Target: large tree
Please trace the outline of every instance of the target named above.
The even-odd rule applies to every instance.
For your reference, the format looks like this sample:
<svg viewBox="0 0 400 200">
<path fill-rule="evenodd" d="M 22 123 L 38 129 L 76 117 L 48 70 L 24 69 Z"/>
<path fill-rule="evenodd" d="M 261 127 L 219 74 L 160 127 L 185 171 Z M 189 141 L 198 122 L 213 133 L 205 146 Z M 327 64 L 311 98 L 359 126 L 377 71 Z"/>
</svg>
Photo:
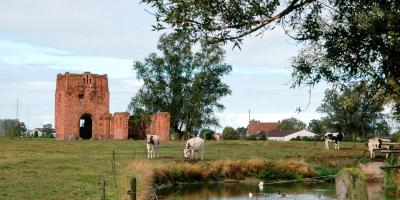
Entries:
<svg viewBox="0 0 400 200">
<path fill-rule="evenodd" d="M 214 114 L 215 111 L 220 111 L 224 109 L 224 105 L 220 103 L 221 98 L 231 93 L 229 86 L 222 82 L 222 78 L 232 70 L 231 66 L 223 62 L 224 56 L 224 52 L 219 44 L 210 44 L 202 40 L 196 43 L 185 34 L 179 33 L 175 33 L 167 35 L 165 34 L 160 37 L 157 48 L 163 55 L 159 56 L 155 53 L 150 54 L 144 61 L 137 61 L 134 65 L 137 74 L 137 78 L 143 81 L 143 85 L 132 99 L 128 109 L 133 112 L 143 112 L 148 111 L 153 113 L 162 111 L 171 113 L 171 127 L 181 137 L 184 131 L 190 132 L 205 126 L 211 126 L 218 125 L 218 121 Z M 198 51 L 193 51 L 194 44 L 198 44 Z"/>
<path fill-rule="evenodd" d="M 400 1 L 392 0 L 293 0 L 246 0 L 228 1 L 214 0 L 210 1 L 186 0 L 141 0 L 155 8 L 155 15 L 157 22 L 153 27 L 157 30 L 167 28 L 187 32 L 194 38 L 207 38 L 212 42 L 223 42 L 232 41 L 238 46 L 247 35 L 261 35 L 265 31 L 280 27 L 292 38 L 305 45 L 297 57 L 293 59 L 293 87 L 304 84 L 312 85 L 322 80 L 336 84 L 346 84 L 352 81 L 364 80 L 381 88 L 381 94 L 394 102 L 394 106 L 400 115 Z"/>
<path fill-rule="evenodd" d="M 306 124 L 298 119 L 291 117 L 292 118 L 287 118 L 282 120 L 278 122 L 278 127 L 276 127 L 280 130 L 302 130 L 306 128 Z"/>
<path fill-rule="evenodd" d="M 384 102 L 384 98 L 379 93 L 376 86 L 368 85 L 370 84 L 362 83 L 347 87 L 340 90 L 334 89 L 329 89 L 325 91 L 325 97 L 321 106 L 316 110 L 326 115 L 323 119 L 329 131 L 338 131 L 342 132 L 346 135 L 354 134 L 366 136 L 369 135 L 383 135 L 388 134 L 390 129 L 385 119 L 386 116 L 382 113 Z"/>
</svg>

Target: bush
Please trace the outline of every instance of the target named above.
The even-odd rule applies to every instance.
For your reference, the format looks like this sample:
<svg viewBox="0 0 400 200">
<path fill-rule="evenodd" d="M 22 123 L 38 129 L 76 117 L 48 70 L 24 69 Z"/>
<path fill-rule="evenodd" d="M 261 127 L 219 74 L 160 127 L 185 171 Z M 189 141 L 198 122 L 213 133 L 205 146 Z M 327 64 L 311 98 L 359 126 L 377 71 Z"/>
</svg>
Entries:
<svg viewBox="0 0 400 200">
<path fill-rule="evenodd" d="M 228 126 L 224 128 L 222 133 L 224 140 L 238 140 L 240 137 L 240 135 L 231 127 Z"/>
<path fill-rule="evenodd" d="M 302 137 L 298 136 L 295 138 L 290 139 L 293 141 L 315 141 L 319 138 L 312 137 L 308 137 L 306 136 Z"/>
</svg>

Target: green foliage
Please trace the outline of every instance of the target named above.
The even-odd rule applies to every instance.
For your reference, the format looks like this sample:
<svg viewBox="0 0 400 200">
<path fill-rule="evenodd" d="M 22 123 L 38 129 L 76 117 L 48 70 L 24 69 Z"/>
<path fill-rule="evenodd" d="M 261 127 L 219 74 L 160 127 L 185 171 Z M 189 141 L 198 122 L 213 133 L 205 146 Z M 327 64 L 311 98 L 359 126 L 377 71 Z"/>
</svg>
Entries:
<svg viewBox="0 0 400 200">
<path fill-rule="evenodd" d="M 398 131 L 394 133 L 391 135 L 391 141 L 394 142 L 400 142 L 400 131 Z"/>
<path fill-rule="evenodd" d="M 247 128 L 243 127 L 238 127 L 236 130 L 236 131 L 240 136 L 240 138 L 245 138 L 246 136 Z"/>
<path fill-rule="evenodd" d="M 387 135 L 390 131 L 388 124 L 385 120 L 385 115 L 381 113 L 383 110 L 384 98 L 379 93 L 377 88 L 364 82 L 358 84 L 338 89 L 329 89 L 325 91 L 325 96 L 322 105 L 316 110 L 326 115 L 323 119 L 329 131 L 340 132 L 344 133 L 345 137 L 349 137 L 353 134 L 360 135 L 365 137 L 369 135 Z"/>
<path fill-rule="evenodd" d="M 6 136 L 10 138 L 20 137 L 22 134 L 22 133 L 26 132 L 26 127 L 24 122 L 21 122 L 17 119 L 0 119 L 0 136 Z"/>
<path fill-rule="evenodd" d="M 150 54 L 143 62 L 137 60 L 133 67 L 137 74 L 137 78 L 143 81 L 143 85 L 132 99 L 128 109 L 133 113 L 151 112 L 153 113 L 161 111 L 170 113 L 171 117 L 171 128 L 182 136 L 184 130 L 188 132 L 199 129 L 204 126 L 218 125 L 218 121 L 214 114 L 215 111 L 222 111 L 225 107 L 219 102 L 221 98 L 231 93 L 229 86 L 222 82 L 222 77 L 230 73 L 232 69 L 230 65 L 223 63 L 224 55 L 224 51 L 218 44 L 208 44 L 203 40 L 199 41 L 200 47 L 198 51 L 194 52 L 192 50 L 195 43 L 187 35 L 180 33 L 174 33 L 167 35 L 162 35 L 157 46 L 158 50 L 162 52 L 162 56 L 159 56 L 155 53 Z"/>
<path fill-rule="evenodd" d="M 40 137 L 47 138 L 53 138 L 54 136 L 52 134 L 52 125 L 50 124 L 44 124 L 42 129 L 43 135 Z M 35 133 L 36 135 L 36 132 Z"/>
<path fill-rule="evenodd" d="M 304 136 L 304 137 L 297 136 L 297 137 L 291 139 L 291 140 L 296 141 L 315 141 L 316 139 L 317 138 L 311 137 Z"/>
<path fill-rule="evenodd" d="M 240 138 L 240 135 L 236 132 L 234 128 L 228 126 L 224 128 L 222 133 L 224 141 L 225 140 L 236 140 Z"/>
<path fill-rule="evenodd" d="M 278 122 L 278 129 L 281 130 L 302 130 L 306 128 L 306 124 L 303 122 L 293 117 L 285 119 L 284 119 Z"/>
<path fill-rule="evenodd" d="M 309 123 L 307 130 L 319 135 L 323 135 L 327 132 L 327 128 L 326 121 L 322 120 L 314 119 L 312 119 Z"/>
<path fill-rule="evenodd" d="M 246 36 L 253 35 L 263 35 L 264 31 L 273 30 L 276 26 L 284 28 L 285 34 L 306 45 L 293 60 L 293 88 L 302 84 L 313 85 L 321 81 L 341 85 L 363 80 L 382 89 L 382 95 L 394 101 L 395 114 L 400 117 L 400 62 L 398 58 L 400 54 L 400 2 L 392 0 L 367 0 L 363 1 L 347 0 L 318 1 L 314 0 L 303 1 L 297 0 L 289 1 L 277 0 L 267 1 L 263 0 L 259 1 L 248 0 L 232 1 L 162 0 L 141 0 L 154 8 L 157 24 L 152 27 L 156 30 L 170 28 L 180 32 L 187 32 L 194 39 L 207 38 L 212 42 L 233 42 L 234 47 L 238 47 Z"/>
<path fill-rule="evenodd" d="M 200 131 L 200 135 L 201 137 L 207 139 L 205 140 L 209 140 L 213 139 L 213 135 L 216 133 L 214 131 L 210 129 L 205 128 Z"/>
</svg>

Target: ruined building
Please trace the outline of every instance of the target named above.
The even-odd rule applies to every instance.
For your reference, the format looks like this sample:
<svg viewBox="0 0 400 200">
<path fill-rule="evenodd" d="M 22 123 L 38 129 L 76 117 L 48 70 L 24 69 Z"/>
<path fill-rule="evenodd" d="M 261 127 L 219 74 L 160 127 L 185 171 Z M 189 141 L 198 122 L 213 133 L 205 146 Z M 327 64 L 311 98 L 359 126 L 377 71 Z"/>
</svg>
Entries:
<svg viewBox="0 0 400 200">
<path fill-rule="evenodd" d="M 88 139 L 128 139 L 128 130 L 129 112 L 117 112 L 112 115 L 109 110 L 109 104 L 110 102 L 107 75 L 100 75 L 87 72 L 80 74 L 74 74 L 66 72 L 65 74 L 58 74 L 57 79 L 55 97 L 55 117 L 56 139 L 61 140 Z M 159 135 L 162 140 L 169 140 L 170 118 L 169 113 L 161 112 L 151 116 L 150 128 L 148 126 L 146 133 L 155 134 Z"/>
<path fill-rule="evenodd" d="M 85 139 L 128 139 L 128 127 L 129 113 L 125 112 L 118 112 L 113 115 L 109 113 L 109 95 L 107 75 L 99 75 L 88 72 L 81 74 L 74 74 L 66 72 L 65 74 L 58 74 L 55 95 L 55 126 L 58 140 Z"/>
</svg>

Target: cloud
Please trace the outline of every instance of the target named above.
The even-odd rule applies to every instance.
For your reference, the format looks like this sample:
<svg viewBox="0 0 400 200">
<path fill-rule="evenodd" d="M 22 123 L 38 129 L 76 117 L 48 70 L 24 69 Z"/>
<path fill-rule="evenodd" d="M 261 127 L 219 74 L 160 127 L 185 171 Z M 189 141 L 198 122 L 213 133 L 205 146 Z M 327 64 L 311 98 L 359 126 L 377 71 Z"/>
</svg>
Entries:
<svg viewBox="0 0 400 200">
<path fill-rule="evenodd" d="M 99 0 L 94 3 L 92 0 L 66 1 L 42 0 L 32 0 L 28 2 L 24 0 L 2 0 L 0 3 L 0 11 L 3 15 L 0 19 L 0 37 L 15 40 L 21 40 L 39 46 L 47 46 L 59 49 L 63 49 L 85 55 L 89 55 L 137 58 L 147 55 L 155 44 L 160 33 L 151 31 L 151 26 L 154 22 L 154 17 L 145 11 L 145 9 L 152 10 L 144 4 L 139 4 L 139 1 L 121 0 L 110 1 L 108 0 Z M 154 44 L 150 47 L 146 44 Z"/>
<path fill-rule="evenodd" d="M 2 83 L 0 86 L 0 91 L 4 91 L 3 92 L 12 90 L 13 91 L 18 91 L 22 93 L 25 92 L 51 92 L 55 91 L 55 82 L 47 81 L 23 81 L 19 82 L 14 82 Z"/>
</svg>

